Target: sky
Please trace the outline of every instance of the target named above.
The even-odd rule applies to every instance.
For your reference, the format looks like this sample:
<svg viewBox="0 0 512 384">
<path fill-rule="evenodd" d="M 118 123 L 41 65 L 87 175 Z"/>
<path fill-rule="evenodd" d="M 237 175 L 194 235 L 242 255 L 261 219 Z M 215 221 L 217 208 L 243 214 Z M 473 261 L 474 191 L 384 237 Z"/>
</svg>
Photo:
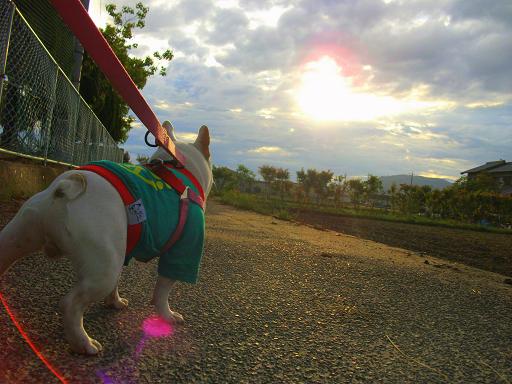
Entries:
<svg viewBox="0 0 512 384">
<path fill-rule="evenodd" d="M 501 159 L 512 160 L 512 0 L 438 0 L 434 1 L 394 0 L 220 0 L 148 0 L 143 3 L 150 7 L 144 29 L 135 32 L 134 40 L 140 45 L 132 54 L 142 56 L 157 50 L 172 49 L 175 56 L 168 66 L 168 76 L 152 76 L 142 92 L 160 120 L 171 120 L 180 139 L 192 141 L 203 123 L 210 127 L 212 163 L 233 168 L 242 163 L 256 172 L 260 165 L 272 165 L 289 169 L 291 175 L 302 168 L 329 169 L 336 174 L 349 176 L 413 174 L 455 180 L 463 171 L 486 162 Z M 152 149 L 145 146 L 143 138 L 146 129 L 136 122 L 124 147 L 132 156 L 152 154 Z M 91 0 L 90 12 L 98 26 L 104 25 L 108 17 L 102 8 L 108 1 L 120 5 L 135 5 L 133 0 Z"/>
</svg>

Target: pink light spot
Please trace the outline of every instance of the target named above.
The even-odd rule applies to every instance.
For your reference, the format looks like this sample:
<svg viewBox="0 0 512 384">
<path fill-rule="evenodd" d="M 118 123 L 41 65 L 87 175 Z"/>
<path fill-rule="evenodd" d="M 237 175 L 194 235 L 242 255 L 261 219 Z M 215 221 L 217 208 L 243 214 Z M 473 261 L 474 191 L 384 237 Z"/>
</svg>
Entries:
<svg viewBox="0 0 512 384">
<path fill-rule="evenodd" d="M 152 337 L 157 338 L 169 336 L 173 334 L 174 330 L 172 326 L 162 318 L 157 316 L 153 316 L 144 320 L 142 326 L 143 331 L 146 337 Z"/>
</svg>

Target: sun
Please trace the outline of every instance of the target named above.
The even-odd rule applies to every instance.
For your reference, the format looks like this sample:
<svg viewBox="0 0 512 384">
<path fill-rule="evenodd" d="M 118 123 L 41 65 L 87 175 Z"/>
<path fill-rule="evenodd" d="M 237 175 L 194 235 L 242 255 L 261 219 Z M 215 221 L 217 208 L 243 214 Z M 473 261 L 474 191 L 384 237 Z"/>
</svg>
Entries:
<svg viewBox="0 0 512 384">
<path fill-rule="evenodd" d="M 391 97 L 380 96 L 356 91 L 351 78 L 343 76 L 342 69 L 330 56 L 324 56 L 305 65 L 301 78 L 301 84 L 297 94 L 297 102 L 304 114 L 315 120 L 328 121 L 353 121 L 372 120 L 379 116 L 396 114 L 404 107 Z"/>
<path fill-rule="evenodd" d="M 302 73 L 300 85 L 295 93 L 297 103 L 303 114 L 314 120 L 321 121 L 343 121 L 347 122 L 360 121 L 375 121 L 380 119 L 415 113 L 423 113 L 452 108 L 454 103 L 444 100 L 433 100 L 428 98 L 428 89 L 421 86 L 414 88 L 408 93 L 398 98 L 391 95 L 378 92 L 378 88 L 368 82 L 360 81 L 362 85 L 356 86 L 354 81 L 355 77 L 370 79 L 372 74 L 352 71 L 344 71 L 351 74 L 346 76 L 343 70 L 331 56 L 322 56 L 318 60 L 307 63 Z M 371 70 L 371 66 L 363 66 L 362 71 Z"/>
</svg>

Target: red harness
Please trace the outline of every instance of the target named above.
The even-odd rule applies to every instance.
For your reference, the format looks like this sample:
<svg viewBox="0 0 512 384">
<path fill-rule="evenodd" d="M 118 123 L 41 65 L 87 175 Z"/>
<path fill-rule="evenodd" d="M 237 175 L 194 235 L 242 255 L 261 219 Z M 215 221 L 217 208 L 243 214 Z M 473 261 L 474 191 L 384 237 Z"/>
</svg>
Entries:
<svg viewBox="0 0 512 384">
<path fill-rule="evenodd" d="M 161 250 L 159 256 L 167 252 L 180 238 L 184 229 L 188 215 L 189 203 L 190 201 L 200 206 L 204 212 L 205 207 L 204 198 L 204 192 L 201 186 L 195 177 L 189 171 L 182 167 L 177 167 L 175 162 L 166 162 L 162 160 L 158 160 L 145 165 L 146 168 L 148 168 L 176 191 L 180 196 L 179 220 L 176 229 Z M 186 186 L 168 167 L 168 166 L 185 175 L 192 182 L 201 195 L 196 194 L 193 190 Z"/>
<path fill-rule="evenodd" d="M 190 171 L 178 166 L 173 162 L 167 162 L 160 160 L 144 165 L 149 169 L 177 192 L 180 196 L 179 219 L 177 227 L 161 250 L 160 255 L 168 251 L 180 238 L 185 226 L 188 214 L 189 203 L 192 202 L 200 206 L 203 210 L 205 209 L 204 192 L 200 184 Z M 91 171 L 101 176 L 109 182 L 118 192 L 125 206 L 135 203 L 136 199 L 118 176 L 103 167 L 91 164 L 79 167 L 79 170 Z M 142 233 L 142 223 L 136 224 L 129 224 L 127 231 L 127 240 L 126 255 L 130 254 L 139 241 Z M 179 172 L 185 176 L 192 182 L 199 192 L 198 194 L 183 183 L 169 168 Z"/>
<path fill-rule="evenodd" d="M 192 190 L 188 189 L 188 198 L 193 202 L 199 205 L 204 211 L 205 199 L 204 192 L 200 184 L 190 171 L 182 167 L 176 165 L 174 161 L 153 160 L 151 163 L 144 165 L 164 181 L 170 186 L 177 191 L 179 195 L 183 195 L 183 194 L 187 188 L 185 185 L 169 168 L 171 168 L 181 173 L 185 176 L 192 182 L 199 192 L 199 195 Z"/>
</svg>

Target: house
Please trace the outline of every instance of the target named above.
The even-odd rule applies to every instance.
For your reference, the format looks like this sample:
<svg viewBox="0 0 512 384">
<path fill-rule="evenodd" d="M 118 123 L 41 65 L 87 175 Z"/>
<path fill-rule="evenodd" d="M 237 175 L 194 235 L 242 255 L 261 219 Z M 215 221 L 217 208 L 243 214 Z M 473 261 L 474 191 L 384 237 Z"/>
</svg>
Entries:
<svg viewBox="0 0 512 384">
<path fill-rule="evenodd" d="M 494 161 L 488 162 L 480 166 L 461 172 L 461 174 L 467 174 L 468 179 L 471 179 L 477 176 L 478 174 L 485 173 L 493 177 L 498 185 L 500 186 L 502 194 L 512 196 L 512 162 L 507 162 L 504 160 Z"/>
</svg>

